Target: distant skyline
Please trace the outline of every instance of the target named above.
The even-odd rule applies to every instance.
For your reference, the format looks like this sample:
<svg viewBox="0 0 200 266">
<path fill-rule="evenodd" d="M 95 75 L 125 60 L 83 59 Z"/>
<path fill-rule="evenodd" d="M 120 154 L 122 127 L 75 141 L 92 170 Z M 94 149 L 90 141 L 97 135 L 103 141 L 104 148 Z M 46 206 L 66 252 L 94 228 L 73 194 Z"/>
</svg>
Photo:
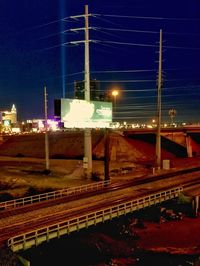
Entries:
<svg viewBox="0 0 200 266">
<path fill-rule="evenodd" d="M 15 103 L 19 115 L 19 119 L 44 118 L 44 86 L 47 86 L 48 100 L 48 116 L 53 117 L 53 106 L 55 98 L 62 98 L 64 94 L 68 98 L 73 98 L 74 94 L 73 88 L 75 81 L 84 79 L 84 44 L 73 45 L 69 42 L 84 40 L 84 31 L 71 32 L 70 29 L 84 27 L 84 19 L 80 18 L 75 20 L 68 17 L 84 14 L 85 4 L 89 6 L 90 41 L 90 63 L 91 79 L 96 79 L 100 81 L 102 91 L 118 87 L 120 92 L 116 102 L 116 116 L 123 121 L 148 122 L 156 118 L 156 108 L 159 36 L 160 28 L 163 32 L 163 77 L 162 100 L 162 122 L 170 122 L 169 110 L 173 108 L 177 111 L 174 121 L 200 122 L 200 70 L 199 66 L 200 58 L 200 2 L 196 0 L 192 1 L 184 0 L 180 1 L 136 0 L 119 2 L 114 0 L 81 1 L 77 0 L 61 0 L 57 1 L 49 0 L 20 1 L 3 0 L 0 4 L 0 88 L 1 110 L 8 109 Z"/>
</svg>

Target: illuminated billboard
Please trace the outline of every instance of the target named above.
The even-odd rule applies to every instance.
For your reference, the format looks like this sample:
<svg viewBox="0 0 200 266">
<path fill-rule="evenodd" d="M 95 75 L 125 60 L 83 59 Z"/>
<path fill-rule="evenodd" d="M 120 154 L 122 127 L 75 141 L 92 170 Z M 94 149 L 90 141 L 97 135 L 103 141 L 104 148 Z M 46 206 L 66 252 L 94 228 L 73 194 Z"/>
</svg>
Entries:
<svg viewBox="0 0 200 266">
<path fill-rule="evenodd" d="M 62 100 L 61 98 L 61 121 L 69 125 L 79 127 L 91 127 L 92 123 L 94 125 L 92 126 L 97 126 L 101 124 L 106 123 L 105 125 L 112 122 L 112 103 L 110 102 L 94 101 L 90 101 L 75 99 L 67 99 L 63 98 Z"/>
</svg>

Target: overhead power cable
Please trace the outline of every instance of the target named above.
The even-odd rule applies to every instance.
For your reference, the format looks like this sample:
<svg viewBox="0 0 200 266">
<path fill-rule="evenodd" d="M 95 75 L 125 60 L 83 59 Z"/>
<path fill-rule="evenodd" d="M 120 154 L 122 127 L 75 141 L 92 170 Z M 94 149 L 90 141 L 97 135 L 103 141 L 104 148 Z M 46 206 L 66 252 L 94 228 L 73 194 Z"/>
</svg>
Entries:
<svg viewBox="0 0 200 266">
<path fill-rule="evenodd" d="M 62 18 L 55 20 L 45 23 L 41 24 L 31 27 L 28 28 L 24 30 L 17 32 L 17 34 L 18 34 L 29 31 L 34 30 L 35 30 L 45 27 L 61 22 L 61 21 L 66 22 L 75 22 L 75 20 L 73 20 L 69 17 L 64 17 L 66 18 Z"/>
<path fill-rule="evenodd" d="M 162 89 L 163 91 L 177 89 L 184 90 L 182 89 L 187 90 L 196 89 L 194 90 L 200 89 L 200 86 L 187 86 L 189 87 L 184 86 L 181 86 L 177 87 L 163 87 Z M 121 91 L 126 93 L 133 92 L 144 92 L 157 91 L 157 88 L 141 89 L 134 89 L 130 88 L 132 89 L 121 89 Z"/>
<path fill-rule="evenodd" d="M 153 72 L 158 70 L 156 69 L 135 69 L 137 70 L 133 69 L 131 70 L 106 70 L 102 71 L 104 70 L 100 71 L 102 70 L 96 71 L 90 71 L 90 73 L 97 73 L 95 74 L 102 73 L 133 73 L 148 72 Z"/>
<path fill-rule="evenodd" d="M 124 42 L 110 41 L 94 40 L 94 42 L 99 43 L 106 43 L 110 44 L 125 45 L 134 46 L 149 47 L 157 47 L 158 49 L 158 45 L 148 44 L 132 43 L 128 42 Z"/>
<path fill-rule="evenodd" d="M 101 82 L 106 83 L 104 82 L 109 82 L 124 83 L 133 83 L 148 82 L 154 82 L 157 80 L 148 79 L 150 80 L 146 80 L 142 79 L 144 80 L 101 80 Z"/>
<path fill-rule="evenodd" d="M 200 50 L 200 48 L 198 47 L 191 47 L 177 46 L 163 46 L 163 48 L 172 49 L 178 49 L 182 50 L 180 49 L 187 50 Z"/>
<path fill-rule="evenodd" d="M 148 44 L 143 44 L 135 43 L 125 42 L 109 41 L 94 40 L 94 42 L 99 43 L 103 42 L 106 43 L 112 44 L 123 45 L 134 46 L 149 47 L 154 47 L 158 48 L 158 45 Z M 191 50 L 200 50 L 200 48 L 196 47 L 192 47 L 176 46 L 163 46 L 163 48 L 172 49 L 176 49 Z"/>
<path fill-rule="evenodd" d="M 166 20 L 183 21 L 200 21 L 200 19 L 198 18 L 190 18 L 182 17 L 184 18 L 166 17 L 159 17 L 151 16 L 153 17 L 145 16 L 134 16 L 124 15 L 108 14 L 92 14 L 95 16 L 105 17 L 120 18 L 138 19 L 157 20 Z"/>
<path fill-rule="evenodd" d="M 111 31 L 115 31 L 120 32 L 118 31 L 124 32 L 128 32 L 143 33 L 155 34 L 159 34 L 159 32 L 157 31 L 148 31 L 142 30 L 128 29 L 112 28 L 99 27 L 95 29 L 100 30 L 102 30 L 100 29 Z"/>
<path fill-rule="evenodd" d="M 159 31 L 142 30 L 135 29 L 131 29 L 117 28 L 100 27 L 96 27 L 92 29 L 97 30 L 102 30 L 122 32 L 131 32 L 140 33 L 155 34 L 159 34 Z M 182 33 L 178 32 L 165 32 L 165 36 L 166 34 L 171 35 L 191 35 L 196 36 L 200 35 L 200 33 L 196 33 L 186 32 Z"/>
</svg>

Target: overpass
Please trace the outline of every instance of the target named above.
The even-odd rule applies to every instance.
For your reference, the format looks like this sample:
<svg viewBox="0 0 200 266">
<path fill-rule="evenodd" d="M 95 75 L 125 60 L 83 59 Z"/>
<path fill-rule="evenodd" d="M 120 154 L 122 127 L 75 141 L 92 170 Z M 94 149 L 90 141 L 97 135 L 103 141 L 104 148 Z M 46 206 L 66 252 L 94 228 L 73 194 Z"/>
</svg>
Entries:
<svg viewBox="0 0 200 266">
<path fill-rule="evenodd" d="M 178 157 L 189 157 L 200 156 L 200 126 L 187 126 L 183 127 L 177 127 L 161 128 L 161 145 L 164 149 L 173 153 Z M 123 129 L 123 135 L 130 138 L 137 139 L 150 143 L 154 145 L 155 145 L 156 141 L 156 137 L 157 129 L 155 128 L 142 128 L 138 129 Z"/>
</svg>

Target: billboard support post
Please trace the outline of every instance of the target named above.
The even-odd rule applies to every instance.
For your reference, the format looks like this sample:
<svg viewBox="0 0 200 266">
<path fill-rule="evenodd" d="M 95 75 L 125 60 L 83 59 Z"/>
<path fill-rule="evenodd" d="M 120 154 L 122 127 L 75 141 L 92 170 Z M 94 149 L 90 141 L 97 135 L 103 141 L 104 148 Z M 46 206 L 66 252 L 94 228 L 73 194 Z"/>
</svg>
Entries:
<svg viewBox="0 0 200 266">
<path fill-rule="evenodd" d="M 110 141 L 109 130 L 107 127 L 105 130 L 105 142 L 104 157 L 104 169 L 105 181 L 110 180 L 110 170 L 109 172 L 110 164 Z"/>
</svg>

